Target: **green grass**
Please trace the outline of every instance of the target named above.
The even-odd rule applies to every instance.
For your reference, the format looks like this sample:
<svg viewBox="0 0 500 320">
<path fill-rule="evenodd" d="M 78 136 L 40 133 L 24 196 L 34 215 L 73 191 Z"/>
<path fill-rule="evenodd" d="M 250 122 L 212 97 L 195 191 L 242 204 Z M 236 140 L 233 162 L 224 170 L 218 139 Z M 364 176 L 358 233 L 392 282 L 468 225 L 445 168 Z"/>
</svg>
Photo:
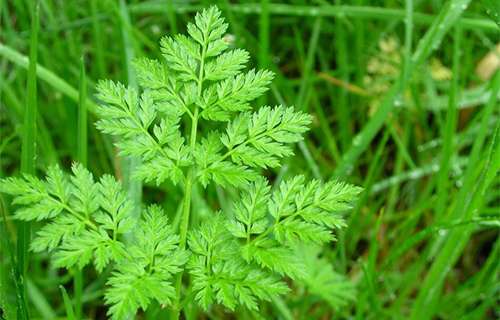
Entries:
<svg viewBox="0 0 500 320">
<path fill-rule="evenodd" d="M 124 49 L 123 62 L 126 72 L 126 77 L 128 85 L 134 88 L 137 88 L 137 81 L 131 65 L 135 55 L 135 48 L 133 34 L 133 27 L 131 23 L 126 2 L 124 0 L 120 0 L 119 8 L 116 8 L 120 21 L 120 25 L 123 45 Z M 121 160 L 121 168 L 125 187 L 128 189 L 128 195 L 132 200 L 136 208 L 134 215 L 138 216 L 140 210 L 139 206 L 141 201 L 142 191 L 142 183 L 131 178 L 131 173 L 141 160 L 133 157 L 129 157 Z"/>
<path fill-rule="evenodd" d="M 26 101 L 24 111 L 24 119 L 22 131 L 22 143 L 20 165 L 21 172 L 28 174 L 35 174 L 36 170 L 36 159 L 37 153 L 36 148 L 37 116 L 38 111 L 37 83 L 36 70 L 38 55 L 39 8 L 38 2 L 32 7 L 31 32 L 29 60 L 26 93 Z M 27 274 L 29 263 L 29 245 L 31 237 L 31 222 L 17 222 L 17 256 L 16 263 L 18 279 L 15 281 L 19 283 L 17 294 L 19 298 L 17 313 L 18 319 L 29 319 L 29 314 L 28 307 L 26 303 L 26 291 Z"/>
<path fill-rule="evenodd" d="M 60 286 L 61 293 L 63 297 L 64 305 L 67 319 L 70 320 L 72 320 L 77 319 L 74 312 L 72 302 L 71 304 L 71 300 L 64 286 Z"/>
<path fill-rule="evenodd" d="M 76 158 L 83 166 L 87 167 L 88 163 L 88 124 L 87 95 L 87 89 L 85 65 L 85 58 L 82 54 L 79 81 L 79 95 L 78 116 L 76 152 Z M 63 286 L 61 286 L 61 290 L 67 310 L 68 319 L 72 317 L 78 319 L 82 318 L 82 311 L 83 277 L 84 270 L 79 270 L 75 268 L 73 271 L 74 309 L 74 311 L 72 305 L 70 310 L 68 310 L 67 302 L 68 296 Z"/>
<path fill-rule="evenodd" d="M 450 319 L 498 319 L 499 199 L 499 99 L 500 73 L 483 80 L 475 71 L 480 62 L 498 43 L 499 28 L 486 11 L 494 7 L 493 1 L 308 1 L 290 0 L 283 4 L 266 0 L 248 2 L 224 1 L 121 1 L 55 2 L 39 0 L 40 21 L 31 1 L 0 1 L 0 177 L 28 172 L 42 174 L 49 164 L 58 163 L 67 169 L 76 158 L 97 175 L 113 172 L 124 181 L 133 200 L 160 203 L 171 212 L 182 212 L 183 187 L 142 185 L 130 180 L 128 174 L 136 159 L 121 159 L 110 138 L 95 130 L 95 84 L 104 77 L 137 86 L 130 64 L 134 56 L 162 57 L 155 43 L 166 33 L 184 32 L 184 25 L 198 9 L 217 2 L 229 22 L 233 45 L 249 49 L 253 67 L 267 67 L 278 74 L 270 91 L 257 104 L 287 104 L 314 114 L 311 134 L 295 149 L 296 157 L 277 170 L 265 172 L 274 183 L 298 173 L 322 179 L 340 177 L 365 188 L 336 243 L 321 252 L 335 270 L 345 273 L 357 286 L 356 301 L 336 311 L 302 287 L 262 307 L 263 318 Z M 105 278 L 88 270 L 67 275 L 51 268 L 46 255 L 28 255 L 30 226 L 14 221 L 9 214 L 14 210 L 5 197 L 0 199 L 2 214 L 0 253 L 0 317 L 25 319 L 64 318 L 104 318 L 104 309 L 100 306 Z M 189 203 L 195 215 L 170 220 L 180 229 L 189 218 L 195 224 L 227 204 L 237 195 L 230 189 L 195 187 Z M 143 315 L 144 319 L 168 318 L 166 312 L 159 304 Z M 450 75 L 440 80 L 433 75 L 436 59 L 449 70 Z M 202 312 L 193 306 L 184 307 L 190 319 L 202 318 Z M 211 319 L 229 318 L 221 308 L 214 308 L 207 316 Z M 396 39 L 397 46 L 383 53 L 379 42 Z M 382 64 L 390 71 L 373 71 L 374 56 Z M 37 223 L 32 224 L 33 233 L 40 227 Z"/>
</svg>

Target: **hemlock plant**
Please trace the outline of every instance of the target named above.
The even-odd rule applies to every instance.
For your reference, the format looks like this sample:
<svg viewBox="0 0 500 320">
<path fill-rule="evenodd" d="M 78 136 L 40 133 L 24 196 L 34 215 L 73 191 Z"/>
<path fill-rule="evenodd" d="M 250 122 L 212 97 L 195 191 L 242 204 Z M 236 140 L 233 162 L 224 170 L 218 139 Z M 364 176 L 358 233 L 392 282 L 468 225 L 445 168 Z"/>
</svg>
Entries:
<svg viewBox="0 0 500 320">
<path fill-rule="evenodd" d="M 261 301 L 290 292 L 288 278 L 305 287 L 312 293 L 337 307 L 353 295 L 352 286 L 341 276 L 334 273 L 326 260 L 318 257 L 319 246 L 333 240 L 332 229 L 344 226 L 341 212 L 350 208 L 361 188 L 340 182 L 307 181 L 303 175 L 282 182 L 274 188 L 259 172 L 263 169 L 279 167 L 281 158 L 293 155 L 292 144 L 301 140 L 311 121 L 311 116 L 285 106 L 263 107 L 253 112 L 250 102 L 264 93 L 273 78 L 273 73 L 266 70 L 243 70 L 249 59 L 249 53 L 241 49 L 230 49 L 223 37 L 228 27 L 215 6 L 196 14 L 194 23 L 187 24 L 189 36 L 164 37 L 160 42 L 164 60 L 139 59 L 134 63 L 141 91 L 110 81 L 101 81 L 98 86 L 98 98 L 102 103 L 98 110 L 98 129 L 113 136 L 122 155 L 140 157 L 141 163 L 133 173 L 138 180 L 160 184 L 168 180 L 185 190 L 178 231 L 171 225 L 161 207 L 153 205 L 143 209 L 139 219 L 133 216 L 134 207 L 119 182 L 112 176 L 106 175 L 95 181 L 91 173 L 81 165 L 74 164 L 70 175 L 55 166 L 49 168 L 45 181 L 29 175 L 18 178 L 0 180 L 0 191 L 13 195 L 13 204 L 18 206 L 15 218 L 28 221 L 45 221 L 30 244 L 33 252 L 50 251 L 56 267 L 82 268 L 91 263 L 99 273 L 108 268 L 114 269 L 107 281 L 104 300 L 109 307 L 108 314 L 115 319 L 131 318 L 139 309 L 146 310 L 154 300 L 172 311 L 173 318 L 178 318 L 183 306 L 195 301 L 204 311 L 219 303 L 231 311 L 241 307 L 257 312 Z M 199 183 L 205 188 L 210 184 L 242 190 L 229 212 L 218 212 L 197 226 L 190 225 L 190 214 L 198 214 L 191 204 L 192 186 Z M 185 123 L 190 134 L 184 138 L 182 127 Z"/>
</svg>

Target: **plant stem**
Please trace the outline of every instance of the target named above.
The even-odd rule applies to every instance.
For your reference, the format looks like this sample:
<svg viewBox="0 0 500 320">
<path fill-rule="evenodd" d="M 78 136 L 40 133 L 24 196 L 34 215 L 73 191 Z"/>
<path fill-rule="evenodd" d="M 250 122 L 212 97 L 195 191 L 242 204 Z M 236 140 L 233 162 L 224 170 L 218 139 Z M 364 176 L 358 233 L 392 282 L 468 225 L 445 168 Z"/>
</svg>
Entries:
<svg viewBox="0 0 500 320">
<path fill-rule="evenodd" d="M 188 172 L 186 180 L 182 214 L 180 228 L 180 248 L 184 249 L 186 245 L 188 225 L 189 225 L 190 206 L 191 202 L 191 196 L 194 177 L 194 171 L 192 166 Z M 193 119 L 191 131 L 190 144 L 190 149 L 194 148 L 196 141 L 197 130 L 198 120 L 198 116 L 199 110 L 196 108 Z"/>
<path fill-rule="evenodd" d="M 179 232 L 180 234 L 179 246 L 181 250 L 185 249 L 186 245 L 189 223 L 191 200 L 192 191 L 194 179 L 194 168 L 192 165 L 188 170 L 187 176 L 186 178 L 182 213 Z M 208 43 L 208 35 L 204 35 L 205 42 L 202 46 L 198 79 L 197 83 L 198 83 L 197 93 L 198 97 L 201 97 L 202 93 L 204 77 L 204 67 L 205 59 Z M 176 298 L 177 300 L 172 311 L 171 318 L 174 319 L 178 319 L 182 308 L 180 304 L 183 272 L 182 270 L 177 277 L 176 282 Z M 190 145 L 189 143 L 190 150 L 194 150 L 196 142 L 199 113 L 199 107 L 196 106 L 192 117 L 192 121 L 190 137 Z"/>
<path fill-rule="evenodd" d="M 187 234 L 189 223 L 191 200 L 192 191 L 194 176 L 194 168 L 190 167 L 187 174 L 185 185 L 182 214 L 181 219 L 179 233 L 180 231 L 180 236 L 179 245 L 180 249 L 185 249 L 187 240 Z M 171 319 L 178 319 L 181 311 L 180 302 L 182 283 L 183 272 L 181 271 L 177 277 L 176 282 L 176 297 L 177 301 L 172 311 Z M 194 148 L 196 141 L 198 118 L 199 111 L 196 107 L 194 114 L 191 130 L 190 143 L 191 149 Z"/>
</svg>

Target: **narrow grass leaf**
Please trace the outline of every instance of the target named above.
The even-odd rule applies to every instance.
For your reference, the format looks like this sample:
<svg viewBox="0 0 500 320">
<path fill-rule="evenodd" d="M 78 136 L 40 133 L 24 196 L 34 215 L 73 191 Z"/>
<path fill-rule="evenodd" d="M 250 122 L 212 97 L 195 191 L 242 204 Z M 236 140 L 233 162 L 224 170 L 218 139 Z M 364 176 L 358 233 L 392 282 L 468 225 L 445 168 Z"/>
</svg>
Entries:
<svg viewBox="0 0 500 320">
<path fill-rule="evenodd" d="M 24 117 L 21 154 L 21 172 L 28 174 L 35 174 L 36 162 L 36 133 L 37 111 L 37 81 L 36 72 L 38 48 L 39 12 L 39 4 L 38 0 L 33 6 L 31 28 L 30 51 L 30 63 L 28 69 L 26 106 L 24 112 Z M 17 224 L 17 262 L 18 274 L 21 278 L 19 282 L 22 284 L 22 292 L 18 292 L 18 297 L 26 294 L 25 280 L 29 262 L 29 246 L 31 235 L 31 223 L 26 221 L 19 221 Z M 28 313 L 26 304 L 18 304 L 21 308 L 17 310 L 18 318 L 21 318 Z M 21 300 L 26 302 L 26 298 Z"/>
<path fill-rule="evenodd" d="M 75 315 L 71 301 L 71 300 L 64 286 L 60 285 L 59 287 L 61 291 L 61 295 L 62 295 L 66 312 L 66 314 L 67 320 L 75 320 L 80 318 L 76 318 Z"/>
</svg>

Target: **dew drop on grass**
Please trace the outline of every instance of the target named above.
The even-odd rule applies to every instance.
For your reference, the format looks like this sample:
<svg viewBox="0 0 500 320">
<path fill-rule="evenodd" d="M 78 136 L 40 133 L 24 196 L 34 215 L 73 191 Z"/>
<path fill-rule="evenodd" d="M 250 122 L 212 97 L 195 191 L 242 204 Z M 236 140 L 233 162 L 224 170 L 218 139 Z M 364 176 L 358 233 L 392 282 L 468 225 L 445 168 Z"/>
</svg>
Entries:
<svg viewBox="0 0 500 320">
<path fill-rule="evenodd" d="M 346 171 L 347 175 L 351 174 L 354 168 L 353 169 L 353 165 L 350 164 L 346 166 Z"/>
<path fill-rule="evenodd" d="M 403 101 L 402 101 L 401 97 L 399 97 L 395 99 L 394 102 L 394 106 L 397 107 L 401 107 L 403 105 Z"/>
<path fill-rule="evenodd" d="M 361 137 L 358 135 L 353 139 L 352 144 L 354 146 L 360 146 L 361 144 Z"/>
<path fill-rule="evenodd" d="M 409 173 L 409 178 L 413 180 L 418 179 L 420 175 L 419 176 L 419 172 L 415 171 L 413 171 Z"/>
<path fill-rule="evenodd" d="M 155 34 L 159 34 L 161 33 L 161 29 L 159 25 L 155 24 L 151 26 L 151 32 Z"/>
</svg>

